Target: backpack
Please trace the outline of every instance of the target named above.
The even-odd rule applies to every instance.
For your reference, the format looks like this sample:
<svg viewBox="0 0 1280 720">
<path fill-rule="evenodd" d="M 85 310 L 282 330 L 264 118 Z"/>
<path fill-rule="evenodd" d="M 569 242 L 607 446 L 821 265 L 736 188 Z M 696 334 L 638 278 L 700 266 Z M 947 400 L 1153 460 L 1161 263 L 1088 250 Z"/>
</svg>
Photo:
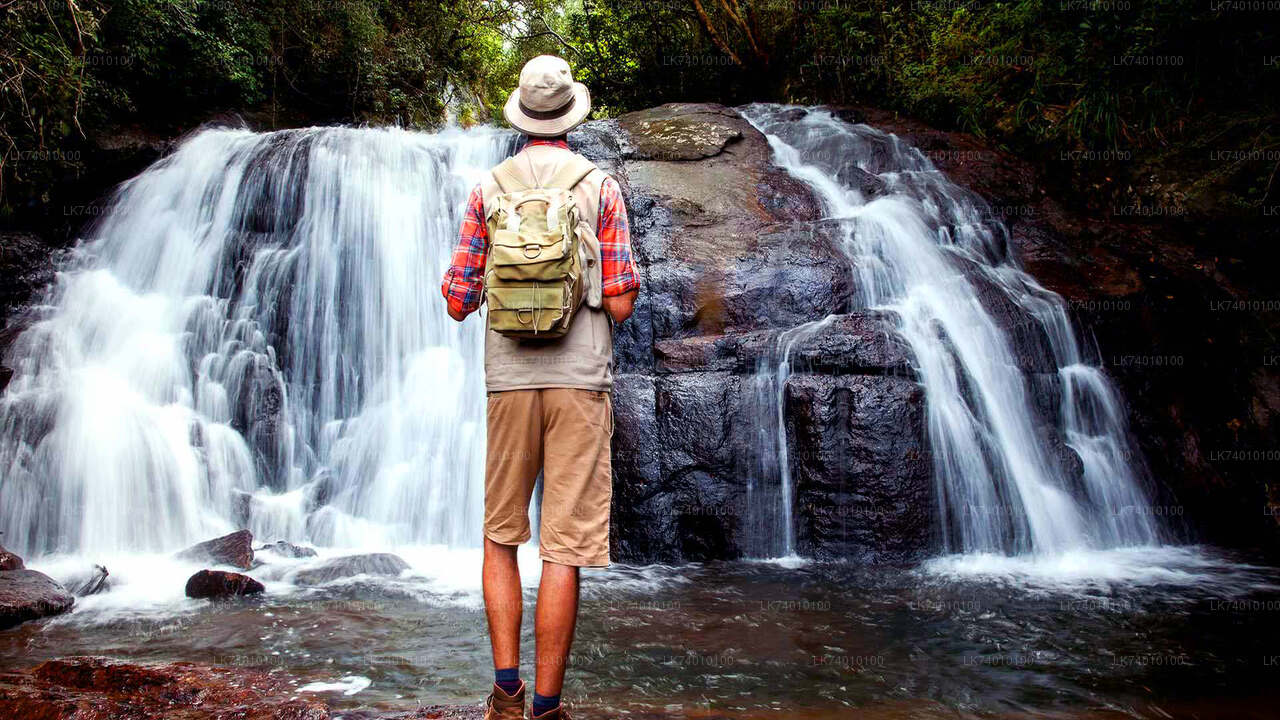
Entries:
<svg viewBox="0 0 1280 720">
<path fill-rule="evenodd" d="M 521 338 L 555 338 L 564 336 L 583 298 L 584 286 L 583 254 L 577 228 L 581 218 L 572 189 L 597 166 L 578 154 L 569 155 L 540 186 L 529 185 L 528 176 L 515 157 L 509 158 L 491 171 L 500 191 L 487 209 L 490 244 L 485 271 L 485 300 L 489 307 L 488 320 L 489 328 L 505 336 Z"/>
</svg>

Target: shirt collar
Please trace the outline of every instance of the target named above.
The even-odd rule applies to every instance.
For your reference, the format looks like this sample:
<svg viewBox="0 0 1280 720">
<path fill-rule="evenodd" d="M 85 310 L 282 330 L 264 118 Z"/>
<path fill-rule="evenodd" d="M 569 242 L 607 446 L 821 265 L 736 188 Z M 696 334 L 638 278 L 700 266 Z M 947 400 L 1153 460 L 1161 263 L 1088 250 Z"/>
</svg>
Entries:
<svg viewBox="0 0 1280 720">
<path fill-rule="evenodd" d="M 556 139 L 540 138 L 530 137 L 524 147 L 528 147 L 538 145 L 547 145 L 565 149 L 569 149 L 567 142 L 563 140 Z"/>
</svg>

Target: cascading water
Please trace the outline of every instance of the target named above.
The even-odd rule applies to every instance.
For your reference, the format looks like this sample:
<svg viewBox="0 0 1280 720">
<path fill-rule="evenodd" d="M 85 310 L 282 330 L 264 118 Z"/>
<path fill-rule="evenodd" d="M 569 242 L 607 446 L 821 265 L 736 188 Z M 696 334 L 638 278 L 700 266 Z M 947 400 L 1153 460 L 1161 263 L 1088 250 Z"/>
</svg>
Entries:
<svg viewBox="0 0 1280 720">
<path fill-rule="evenodd" d="M 1007 251 L 1007 231 L 976 196 L 952 183 L 917 150 L 874 128 L 847 123 L 824 111 L 753 104 L 743 114 L 769 138 L 777 163 L 813 188 L 829 218 L 838 221 L 841 240 L 855 274 L 856 304 L 865 309 L 891 310 L 897 320 L 896 330 L 913 352 L 916 372 L 926 392 L 928 431 L 947 551 L 1051 555 L 1076 550 L 1145 545 L 1160 542 L 1163 532 L 1153 518 L 1144 475 L 1127 428 L 1123 406 L 1103 371 L 1085 362 L 1061 298 L 1037 284 Z M 1018 355 L 1032 354 L 1057 371 L 1053 387 L 1036 389 L 1058 395 L 1058 417 L 1047 417 L 1033 403 L 1032 376 Z M 760 373 L 780 408 L 782 384 L 789 369 L 784 349 L 777 363 Z M 1024 322 L 1043 343 L 1021 342 L 992 307 L 997 303 Z M 783 441 L 778 440 L 779 483 L 783 497 L 791 492 Z M 765 536 L 794 537 L 789 514 Z M 1077 471 L 1060 450 L 1064 445 L 1079 459 Z M 865 195 L 858 181 L 871 180 L 877 190 Z"/>
<path fill-rule="evenodd" d="M 9 352 L 16 373 L 0 402 L 0 522 L 8 546 L 27 553 L 168 550 L 246 525 L 258 536 L 343 546 L 400 543 L 478 545 L 484 452 L 482 338 L 478 323 L 455 324 L 447 317 L 439 291 L 466 193 L 482 172 L 512 150 L 514 135 L 491 130 L 422 134 L 390 129 L 314 128 L 263 134 L 234 129 L 206 129 L 124 186 Z"/>
</svg>

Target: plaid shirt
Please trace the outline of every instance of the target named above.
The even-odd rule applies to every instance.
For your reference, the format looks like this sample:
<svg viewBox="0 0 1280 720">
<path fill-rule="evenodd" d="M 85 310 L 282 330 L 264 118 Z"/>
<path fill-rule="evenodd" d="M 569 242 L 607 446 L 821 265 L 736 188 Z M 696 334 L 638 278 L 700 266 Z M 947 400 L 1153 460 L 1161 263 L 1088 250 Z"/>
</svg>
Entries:
<svg viewBox="0 0 1280 720">
<path fill-rule="evenodd" d="M 489 241 L 481 188 L 478 184 L 470 194 L 460 230 L 460 239 L 453 252 L 451 267 L 444 274 L 442 292 L 452 310 L 465 315 L 475 311 L 481 303 Z M 601 185 L 597 234 L 601 248 L 602 295 L 617 296 L 638 289 L 639 281 L 632 254 L 628 220 L 620 188 L 613 178 L 607 176 Z M 531 139 L 527 145 L 547 144 L 569 149 L 564 141 Z"/>
</svg>

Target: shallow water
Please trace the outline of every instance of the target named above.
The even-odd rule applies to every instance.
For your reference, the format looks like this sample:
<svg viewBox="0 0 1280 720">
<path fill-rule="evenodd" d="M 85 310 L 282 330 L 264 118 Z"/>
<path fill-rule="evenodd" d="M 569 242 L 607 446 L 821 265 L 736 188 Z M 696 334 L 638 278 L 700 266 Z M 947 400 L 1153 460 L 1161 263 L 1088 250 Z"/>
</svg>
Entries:
<svg viewBox="0 0 1280 720">
<path fill-rule="evenodd" d="M 1051 716 L 1066 717 L 1272 716 L 1280 658 L 1274 655 L 1280 609 L 1280 572 L 1207 548 L 1149 548 L 1091 553 L 1042 561 L 976 556 L 940 558 L 917 568 L 879 569 L 792 561 L 614 568 L 584 573 L 582 612 L 565 696 L 590 716 L 838 717 L 853 711 L 875 717 Z M 254 571 L 269 587 L 262 598 L 215 603 L 185 599 L 180 593 L 188 566 L 162 556 L 117 556 L 109 593 L 82 599 L 72 614 L 0 633 L 0 665 L 27 666 L 50 657 L 89 653 L 145 661 L 185 660 L 286 671 L 340 708 L 408 708 L 420 703 L 472 703 L 484 693 L 489 671 L 488 646 L 478 587 L 479 553 L 428 547 L 399 549 L 415 569 L 396 579 L 349 579 L 318 588 L 295 588 L 287 577 L 308 561 L 287 561 L 259 553 L 269 564 Z M 535 553 L 522 547 L 526 589 L 524 673 L 532 675 L 532 606 L 537 564 Z M 84 564 L 65 557 L 31 564 L 57 576 Z"/>
</svg>

